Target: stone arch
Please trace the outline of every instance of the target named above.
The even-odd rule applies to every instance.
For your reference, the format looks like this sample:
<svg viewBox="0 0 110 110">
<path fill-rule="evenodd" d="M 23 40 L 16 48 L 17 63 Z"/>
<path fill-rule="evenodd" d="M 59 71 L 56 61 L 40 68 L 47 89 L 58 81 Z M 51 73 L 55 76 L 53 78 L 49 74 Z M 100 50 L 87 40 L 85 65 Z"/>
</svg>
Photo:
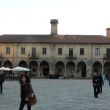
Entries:
<svg viewBox="0 0 110 110">
<path fill-rule="evenodd" d="M 67 76 L 69 76 L 73 77 L 74 76 L 75 68 L 75 63 L 71 61 L 69 61 L 66 65 L 66 70 Z"/>
<path fill-rule="evenodd" d="M 99 62 L 95 62 L 94 64 L 93 62 L 93 66 L 92 69 L 93 67 L 93 72 L 103 73 L 102 72 L 102 64 Z"/>
<path fill-rule="evenodd" d="M 29 63 L 29 67 L 31 71 L 30 72 L 31 75 L 35 75 L 36 76 L 37 75 L 38 77 L 38 63 L 36 61 L 32 61 Z"/>
<path fill-rule="evenodd" d="M 77 65 L 77 74 L 82 77 L 86 77 L 86 64 L 85 63 L 81 61 L 81 63 L 80 61 Z"/>
<path fill-rule="evenodd" d="M 11 67 L 13 66 L 11 61 L 8 60 L 4 62 L 3 65 L 5 67 L 13 68 Z"/>
<path fill-rule="evenodd" d="M 55 74 L 59 76 L 57 77 L 64 76 L 65 70 L 65 66 L 63 62 L 60 61 L 56 63 L 55 68 Z"/>
<path fill-rule="evenodd" d="M 24 61 L 20 61 L 19 64 L 20 67 L 24 67 L 28 68 L 28 66 L 27 62 L 23 60 Z"/>
<path fill-rule="evenodd" d="M 40 75 L 46 77 L 48 77 L 49 73 L 49 63 L 46 61 L 42 61 L 40 64 Z"/>
</svg>

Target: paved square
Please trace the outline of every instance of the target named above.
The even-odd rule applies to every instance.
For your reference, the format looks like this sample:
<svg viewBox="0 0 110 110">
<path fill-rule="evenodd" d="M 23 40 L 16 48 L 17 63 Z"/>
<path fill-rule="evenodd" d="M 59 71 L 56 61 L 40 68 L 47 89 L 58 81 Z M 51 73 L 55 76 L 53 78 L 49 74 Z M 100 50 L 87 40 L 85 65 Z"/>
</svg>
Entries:
<svg viewBox="0 0 110 110">
<path fill-rule="evenodd" d="M 75 80 L 69 79 L 71 80 L 66 80 L 62 79 L 62 80 L 40 79 L 32 79 L 31 82 L 36 95 L 37 95 L 39 102 L 31 108 L 33 109 L 31 110 L 110 110 L 110 87 L 107 82 L 106 80 L 103 89 L 103 93 L 99 95 L 99 98 L 94 98 L 93 93 L 92 83 L 91 80 Z M 0 110 L 18 110 L 20 101 L 20 97 L 19 82 L 17 81 L 6 81 L 3 86 L 4 86 L 4 90 L 2 95 L 0 95 Z M 26 106 L 24 110 L 28 110 L 26 108 Z"/>
</svg>

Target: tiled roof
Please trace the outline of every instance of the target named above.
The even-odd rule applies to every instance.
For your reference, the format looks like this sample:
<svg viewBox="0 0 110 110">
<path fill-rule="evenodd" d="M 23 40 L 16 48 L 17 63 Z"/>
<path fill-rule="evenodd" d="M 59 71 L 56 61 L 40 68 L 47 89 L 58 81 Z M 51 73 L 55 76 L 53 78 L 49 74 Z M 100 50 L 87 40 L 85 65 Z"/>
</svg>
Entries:
<svg viewBox="0 0 110 110">
<path fill-rule="evenodd" d="M 97 35 L 1 35 L 0 38 L 0 43 L 54 43 L 58 44 L 56 43 L 64 44 L 62 43 L 67 44 L 73 44 L 71 43 L 78 44 L 90 44 L 88 43 L 97 44 L 110 44 L 110 38 L 105 36 Z"/>
</svg>

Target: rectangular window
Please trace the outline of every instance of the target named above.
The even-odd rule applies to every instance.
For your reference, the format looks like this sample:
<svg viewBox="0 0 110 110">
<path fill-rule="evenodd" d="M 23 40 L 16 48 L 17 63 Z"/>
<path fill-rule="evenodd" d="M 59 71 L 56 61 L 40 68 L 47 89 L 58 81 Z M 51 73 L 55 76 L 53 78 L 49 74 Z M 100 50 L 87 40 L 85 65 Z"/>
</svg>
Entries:
<svg viewBox="0 0 110 110">
<path fill-rule="evenodd" d="M 47 48 L 43 48 L 42 54 L 46 54 L 46 52 Z"/>
<path fill-rule="evenodd" d="M 100 48 L 95 48 L 95 55 L 100 55 Z"/>
<path fill-rule="evenodd" d="M 80 48 L 80 55 L 84 55 L 84 48 Z"/>
<path fill-rule="evenodd" d="M 69 56 L 72 57 L 73 55 L 73 48 L 69 48 Z"/>
<path fill-rule="evenodd" d="M 58 48 L 58 55 L 62 55 L 62 48 Z"/>
<path fill-rule="evenodd" d="M 10 54 L 10 47 L 6 47 L 6 54 Z"/>
<path fill-rule="evenodd" d="M 25 54 L 25 48 L 23 46 L 21 49 L 21 54 Z"/>
<path fill-rule="evenodd" d="M 34 46 L 32 49 L 32 57 L 36 57 L 36 48 Z"/>
</svg>

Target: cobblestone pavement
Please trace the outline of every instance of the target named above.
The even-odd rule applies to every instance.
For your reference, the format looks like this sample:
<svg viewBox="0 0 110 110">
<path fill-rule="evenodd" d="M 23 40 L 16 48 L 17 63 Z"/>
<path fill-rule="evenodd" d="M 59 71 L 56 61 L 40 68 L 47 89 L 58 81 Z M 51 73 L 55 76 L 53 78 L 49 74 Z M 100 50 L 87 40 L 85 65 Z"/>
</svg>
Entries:
<svg viewBox="0 0 110 110">
<path fill-rule="evenodd" d="M 99 95 L 99 98 L 94 98 L 93 93 L 92 83 L 91 80 L 71 80 L 73 79 L 68 80 L 60 79 L 62 80 L 57 80 L 51 79 L 53 80 L 47 79 L 32 79 L 32 85 L 39 102 L 36 105 L 32 106 L 32 110 L 110 110 L 110 88 L 107 82 L 105 84 L 103 88 L 103 93 Z M 20 98 L 19 82 L 17 81 L 5 81 L 4 85 L 4 90 L 2 95 L 0 95 L 0 110 L 18 110 L 19 106 Z M 24 110 L 28 110 L 26 108 L 26 106 Z"/>
</svg>

